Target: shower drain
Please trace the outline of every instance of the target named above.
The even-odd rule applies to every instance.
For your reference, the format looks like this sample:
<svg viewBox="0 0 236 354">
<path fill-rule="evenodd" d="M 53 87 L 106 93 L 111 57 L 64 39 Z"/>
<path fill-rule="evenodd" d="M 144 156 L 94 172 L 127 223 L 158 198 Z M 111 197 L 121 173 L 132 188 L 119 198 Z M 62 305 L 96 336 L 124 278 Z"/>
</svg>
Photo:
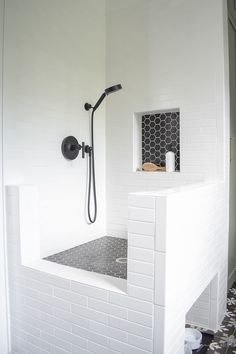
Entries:
<svg viewBox="0 0 236 354">
<path fill-rule="evenodd" d="M 118 263 L 124 264 L 127 263 L 127 258 L 125 257 L 120 257 L 122 258 L 117 258 L 116 261 Z"/>
</svg>

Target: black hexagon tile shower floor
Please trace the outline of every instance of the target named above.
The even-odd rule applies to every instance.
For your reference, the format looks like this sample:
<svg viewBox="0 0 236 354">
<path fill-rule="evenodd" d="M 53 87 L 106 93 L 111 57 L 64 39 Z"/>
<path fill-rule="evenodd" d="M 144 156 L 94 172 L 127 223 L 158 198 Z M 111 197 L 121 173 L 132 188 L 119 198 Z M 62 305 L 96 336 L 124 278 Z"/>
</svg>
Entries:
<svg viewBox="0 0 236 354">
<path fill-rule="evenodd" d="M 72 248 L 52 255 L 43 259 L 45 260 L 72 267 L 107 275 L 119 278 L 127 279 L 127 240 L 125 239 L 112 237 L 108 236 L 102 237 L 81 245 Z"/>
</svg>

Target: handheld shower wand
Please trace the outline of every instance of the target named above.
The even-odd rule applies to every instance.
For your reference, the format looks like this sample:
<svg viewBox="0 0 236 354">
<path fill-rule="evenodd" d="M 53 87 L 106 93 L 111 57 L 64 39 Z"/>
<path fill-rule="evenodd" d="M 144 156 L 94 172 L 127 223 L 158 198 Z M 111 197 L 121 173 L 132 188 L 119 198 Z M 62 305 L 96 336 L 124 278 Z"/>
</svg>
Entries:
<svg viewBox="0 0 236 354">
<path fill-rule="evenodd" d="M 118 84 L 105 89 L 104 91 L 94 106 L 92 108 L 92 105 L 88 103 L 85 103 L 84 107 L 88 112 L 91 108 L 92 109 L 91 118 L 90 132 L 91 136 L 91 145 L 89 155 L 89 161 L 88 188 L 87 211 L 88 218 L 90 223 L 94 223 L 96 221 L 97 213 L 97 207 L 96 184 L 95 162 L 94 153 L 94 114 L 106 96 L 123 88 L 120 84 Z M 91 214 L 91 199 L 92 189 L 93 191 L 94 212 L 92 216 Z"/>
</svg>

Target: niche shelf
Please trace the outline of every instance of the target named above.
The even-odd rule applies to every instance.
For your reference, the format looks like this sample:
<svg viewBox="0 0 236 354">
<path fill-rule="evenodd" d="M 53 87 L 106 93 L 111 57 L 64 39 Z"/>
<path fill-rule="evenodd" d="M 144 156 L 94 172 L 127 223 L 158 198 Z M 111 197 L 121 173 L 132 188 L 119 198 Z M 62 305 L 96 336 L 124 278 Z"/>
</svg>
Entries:
<svg viewBox="0 0 236 354">
<path fill-rule="evenodd" d="M 162 169 L 155 172 L 154 173 L 165 171 L 166 158 L 165 155 L 171 149 L 175 154 L 175 172 L 180 172 L 180 113 L 179 109 L 174 108 L 172 109 L 168 109 L 145 112 L 139 112 L 134 114 L 133 157 L 133 171 L 140 171 L 147 172 L 142 170 L 142 167 L 145 162 L 150 162 L 162 167 Z"/>
</svg>

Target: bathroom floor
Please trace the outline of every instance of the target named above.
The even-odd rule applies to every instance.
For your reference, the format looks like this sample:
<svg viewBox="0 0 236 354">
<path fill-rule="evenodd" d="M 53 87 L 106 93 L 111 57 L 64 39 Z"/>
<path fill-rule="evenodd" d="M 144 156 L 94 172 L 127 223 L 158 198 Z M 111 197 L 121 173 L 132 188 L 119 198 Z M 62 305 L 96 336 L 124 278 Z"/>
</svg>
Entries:
<svg viewBox="0 0 236 354">
<path fill-rule="evenodd" d="M 193 351 L 193 353 L 203 354 L 207 353 L 208 354 L 231 354 L 236 353 L 236 280 L 235 282 L 228 292 L 227 303 L 227 310 L 226 315 L 222 324 L 218 332 L 213 335 L 205 332 L 200 329 L 203 334 L 203 340 L 201 348 L 197 350 Z"/>
<path fill-rule="evenodd" d="M 72 248 L 49 256 L 45 258 L 45 260 L 72 267 L 103 274 L 123 279 L 127 279 L 127 240 L 122 238 L 118 238 L 107 236 L 102 237 L 81 245 Z"/>
</svg>

